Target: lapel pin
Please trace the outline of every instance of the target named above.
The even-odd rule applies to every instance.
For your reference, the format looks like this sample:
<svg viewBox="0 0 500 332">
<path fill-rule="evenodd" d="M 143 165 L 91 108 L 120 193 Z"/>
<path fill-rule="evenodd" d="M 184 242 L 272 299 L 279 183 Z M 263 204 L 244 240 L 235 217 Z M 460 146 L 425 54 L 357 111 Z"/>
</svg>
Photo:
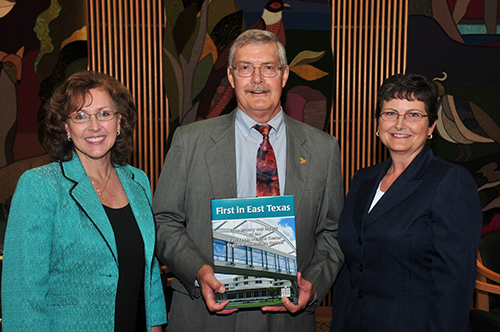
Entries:
<svg viewBox="0 0 500 332">
<path fill-rule="evenodd" d="M 301 164 L 306 164 L 306 159 L 302 158 L 300 158 L 301 162 Z"/>
</svg>

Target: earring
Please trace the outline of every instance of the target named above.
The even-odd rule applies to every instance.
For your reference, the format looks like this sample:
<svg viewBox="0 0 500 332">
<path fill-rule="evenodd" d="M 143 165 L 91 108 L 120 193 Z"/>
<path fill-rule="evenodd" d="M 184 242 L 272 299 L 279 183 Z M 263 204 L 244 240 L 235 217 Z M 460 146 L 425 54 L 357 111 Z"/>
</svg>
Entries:
<svg viewBox="0 0 500 332">
<path fill-rule="evenodd" d="M 69 134 L 67 137 L 68 142 L 71 142 L 72 140 L 71 136 Z"/>
<path fill-rule="evenodd" d="M 379 136 L 379 130 L 377 130 L 376 135 L 378 138 Z"/>
<path fill-rule="evenodd" d="M 117 132 L 117 136 L 118 136 L 122 133 L 121 132 L 119 129 Z"/>
<path fill-rule="evenodd" d="M 427 137 L 428 140 L 432 139 L 433 135 L 431 134 L 430 133 Z"/>
</svg>

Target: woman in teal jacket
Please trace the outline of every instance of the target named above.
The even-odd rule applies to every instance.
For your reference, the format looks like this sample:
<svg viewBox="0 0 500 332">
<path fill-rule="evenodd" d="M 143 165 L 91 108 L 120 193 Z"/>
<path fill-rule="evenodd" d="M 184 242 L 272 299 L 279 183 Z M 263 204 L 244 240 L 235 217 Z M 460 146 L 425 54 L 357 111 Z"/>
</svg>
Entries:
<svg viewBox="0 0 500 332">
<path fill-rule="evenodd" d="M 42 141 L 55 162 L 29 171 L 20 178 L 12 202 L 5 239 L 2 284 L 3 331 L 161 331 L 161 325 L 166 323 L 166 310 L 158 263 L 154 256 L 155 227 L 152 213 L 150 184 L 144 172 L 125 164 L 132 151 L 132 138 L 137 116 L 132 97 L 123 85 L 109 76 L 93 72 L 79 72 L 70 77 L 57 91 L 46 106 L 45 130 Z"/>
</svg>

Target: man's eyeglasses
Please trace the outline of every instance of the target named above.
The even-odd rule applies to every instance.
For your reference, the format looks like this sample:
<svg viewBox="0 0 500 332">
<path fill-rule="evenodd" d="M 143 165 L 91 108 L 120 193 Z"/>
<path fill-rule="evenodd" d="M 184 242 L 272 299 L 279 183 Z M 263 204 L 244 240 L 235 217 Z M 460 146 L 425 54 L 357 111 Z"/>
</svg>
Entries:
<svg viewBox="0 0 500 332">
<path fill-rule="evenodd" d="M 233 66 L 233 70 L 237 76 L 242 77 L 248 77 L 252 76 L 256 68 L 259 68 L 262 76 L 268 78 L 273 78 L 277 76 L 278 76 L 279 72 L 282 68 L 283 67 L 278 67 L 275 65 L 269 64 L 258 67 L 255 67 L 249 64 L 245 64 L 243 65 L 238 65 L 234 67 Z"/>
<path fill-rule="evenodd" d="M 428 117 L 428 115 L 425 115 L 419 112 L 409 112 L 404 114 L 400 114 L 396 112 L 391 111 L 381 112 L 380 116 L 383 120 L 389 122 L 393 122 L 397 121 L 400 116 L 404 117 L 405 120 L 409 122 L 417 122 L 421 121 L 423 117 Z"/>
<path fill-rule="evenodd" d="M 69 115 L 68 118 L 74 123 L 79 124 L 86 123 L 90 121 L 92 116 L 95 116 L 98 121 L 109 121 L 115 118 L 115 115 L 118 113 L 114 111 L 101 111 L 97 113 L 93 114 L 89 114 L 82 111 Z"/>
</svg>

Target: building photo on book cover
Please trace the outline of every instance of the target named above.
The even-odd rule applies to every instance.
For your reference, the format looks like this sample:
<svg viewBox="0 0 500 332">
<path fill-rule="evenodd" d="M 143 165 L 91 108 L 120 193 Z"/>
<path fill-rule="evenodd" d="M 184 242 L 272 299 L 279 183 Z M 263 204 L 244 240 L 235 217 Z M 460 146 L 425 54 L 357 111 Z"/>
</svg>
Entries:
<svg viewBox="0 0 500 332">
<path fill-rule="evenodd" d="M 280 297 L 285 296 L 289 298 L 291 302 L 297 304 L 298 299 L 294 200 L 294 196 L 269 196 L 263 197 L 224 199 L 212 199 L 212 221 L 214 268 L 217 279 L 227 288 L 224 294 L 215 293 L 216 301 L 230 300 L 227 308 L 256 308 L 264 306 L 270 306 L 283 305 Z"/>
</svg>

